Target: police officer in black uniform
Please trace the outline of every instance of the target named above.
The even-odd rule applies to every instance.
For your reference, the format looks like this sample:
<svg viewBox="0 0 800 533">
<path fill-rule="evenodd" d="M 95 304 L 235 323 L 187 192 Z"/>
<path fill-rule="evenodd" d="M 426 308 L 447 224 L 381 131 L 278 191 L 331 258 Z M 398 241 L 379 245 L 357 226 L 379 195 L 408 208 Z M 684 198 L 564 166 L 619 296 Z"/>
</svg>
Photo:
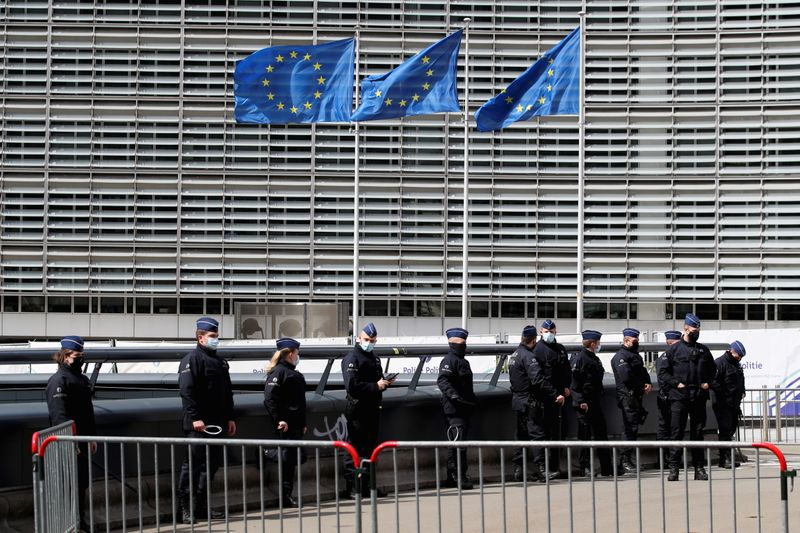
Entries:
<svg viewBox="0 0 800 533">
<path fill-rule="evenodd" d="M 740 364 L 741 359 L 747 354 L 744 345 L 738 340 L 731 344 L 729 350 L 715 360 L 717 372 L 711 387 L 714 393 L 712 405 L 718 425 L 718 441 L 731 441 L 738 426 L 739 417 L 741 413 L 740 405 L 745 393 L 745 379 L 743 370 Z M 731 460 L 731 450 L 720 448 L 719 466 L 728 469 L 739 465 Z"/>
<path fill-rule="evenodd" d="M 276 341 L 277 350 L 271 359 L 265 382 L 264 405 L 270 419 L 271 439 L 301 440 L 306 432 L 306 379 L 296 368 L 300 358 L 299 348 L 301 343 L 291 338 L 282 338 Z M 292 496 L 295 471 L 298 461 L 298 448 L 282 448 L 281 473 L 281 504 L 285 507 L 297 507 L 297 502 Z M 306 453 L 302 447 L 299 451 L 301 463 L 305 461 Z"/>
<path fill-rule="evenodd" d="M 533 354 L 542 370 L 546 388 L 551 387 L 555 394 L 553 401 L 543 403 L 544 408 L 542 420 L 545 440 L 565 440 L 565 419 L 563 415 L 563 407 L 570 396 L 571 371 L 568 353 L 564 347 L 556 341 L 557 328 L 554 321 L 548 319 L 543 321 L 540 330 L 541 335 L 540 339 L 533 348 Z M 547 477 L 552 480 L 559 476 L 559 449 L 549 449 L 549 470 Z M 545 472 L 545 468 L 543 450 L 539 449 L 538 462 L 541 472 Z"/>
<path fill-rule="evenodd" d="M 572 373 L 571 387 L 572 397 L 572 402 L 578 422 L 578 440 L 588 441 L 592 440 L 601 441 L 608 441 L 606 422 L 601 403 L 603 392 L 603 378 L 605 371 L 602 363 L 596 354 L 600 349 L 600 341 L 602 333 L 592 330 L 582 331 L 583 349 L 571 357 Z M 610 449 L 601 447 L 598 451 L 602 476 L 613 476 L 613 468 Z M 593 468 L 589 461 L 590 457 L 589 450 L 585 448 L 580 451 L 580 476 L 586 476 Z"/>
<path fill-rule="evenodd" d="M 686 313 L 683 336 L 680 341 L 668 347 L 666 353 L 660 356 L 661 362 L 658 369 L 659 386 L 666 384 L 669 388 L 671 414 L 670 440 L 677 441 L 683 440 L 687 418 L 689 419 L 690 440 L 703 440 L 703 431 L 706 420 L 706 406 L 709 396 L 709 388 L 715 377 L 716 367 L 710 351 L 705 345 L 697 342 L 700 334 L 700 319 L 692 313 Z M 678 481 L 683 454 L 682 448 L 670 448 L 669 457 L 670 472 L 667 481 Z M 695 480 L 708 480 L 708 475 L 704 467 L 704 454 L 701 448 L 692 448 L 692 458 Z"/>
<path fill-rule="evenodd" d="M 347 397 L 347 405 L 345 413 L 347 419 L 348 441 L 362 457 L 369 457 L 378 443 L 382 394 L 395 380 L 385 380 L 379 358 L 374 355 L 373 350 L 377 340 L 377 330 L 373 323 L 369 323 L 362 330 L 353 349 L 342 361 L 342 371 Z M 355 482 L 356 469 L 349 454 L 344 454 L 344 471 L 348 496 L 353 499 L 357 496 Z M 367 483 L 362 483 L 362 496 L 369 495 L 369 487 Z M 378 490 L 378 496 L 382 495 L 382 491 Z"/>
<path fill-rule="evenodd" d="M 647 412 L 643 406 L 643 396 L 650 393 L 652 388 L 650 375 L 644 366 L 644 361 L 639 352 L 639 331 L 633 328 L 624 328 L 623 333 L 623 345 L 612 358 L 611 363 L 616 385 L 617 403 L 621 411 L 623 422 L 625 441 L 637 441 L 639 428 L 647 416 Z M 631 460 L 632 448 L 621 449 L 621 463 L 623 471 L 627 473 L 636 472 L 637 468 Z"/>
<path fill-rule="evenodd" d="M 476 398 L 473 388 L 473 376 L 469 362 L 465 357 L 468 331 L 461 328 L 451 328 L 446 331 L 449 347 L 449 351 L 440 364 L 437 384 L 442 394 L 441 400 L 447 426 L 447 437 L 450 442 L 468 440 L 470 426 L 470 418 L 476 404 Z M 448 448 L 446 487 L 460 487 L 465 490 L 473 488 L 472 480 L 467 474 L 467 454 L 465 448 Z"/>
<path fill-rule="evenodd" d="M 95 419 L 92 401 L 92 392 L 89 379 L 82 373 L 84 342 L 80 336 L 67 336 L 60 340 L 61 350 L 52 357 L 57 362 L 58 368 L 48 381 L 46 392 L 48 411 L 51 426 L 71 420 L 75 423 L 75 435 L 96 435 Z M 89 452 L 96 453 L 97 446 L 95 442 L 88 443 L 80 443 L 77 448 L 78 499 L 80 526 L 81 531 L 89 532 L 90 528 L 85 516 L 86 506 L 86 490 L 90 483 L 88 470 Z"/>
<path fill-rule="evenodd" d="M 536 440 L 544 440 L 544 435 L 541 429 L 541 414 L 542 410 L 533 389 L 534 382 L 538 393 L 542 386 L 541 369 L 532 352 L 533 347 L 536 343 L 537 330 L 535 326 L 529 325 L 523 329 L 520 343 L 509 359 L 509 378 L 512 394 L 512 408 L 516 415 L 516 437 L 517 441 Z M 513 459 L 514 465 L 514 481 L 522 481 L 524 476 L 523 465 L 526 459 L 536 452 L 522 448 L 516 448 Z M 541 478 L 537 464 L 535 473 L 528 470 L 527 481 L 536 481 Z"/>
<path fill-rule="evenodd" d="M 669 440 L 671 431 L 671 422 L 669 395 L 669 384 L 659 382 L 657 400 L 657 406 L 659 415 L 658 419 L 657 436 L 657 440 Z M 664 332 L 667 346 L 677 343 L 682 338 L 682 333 L 674 330 Z M 656 362 L 656 370 L 657 374 L 661 367 L 666 363 L 666 359 L 659 357 Z"/>
<path fill-rule="evenodd" d="M 216 354 L 219 342 L 218 321 L 207 316 L 197 320 L 195 336 L 198 345 L 183 357 L 179 366 L 179 385 L 183 408 L 183 431 L 188 438 L 213 438 L 216 428 L 222 429 L 216 435 L 234 436 L 236 432 L 233 397 L 228 363 Z M 182 522 L 186 524 L 192 523 L 191 507 L 195 508 L 193 517 L 214 519 L 223 518 L 225 513 L 207 509 L 207 491 L 221 462 L 222 450 L 221 446 L 208 446 L 210 462 L 206 468 L 206 450 L 204 446 L 189 446 L 192 459 L 191 477 L 188 454 L 182 465 L 179 482 L 180 509 Z"/>
</svg>

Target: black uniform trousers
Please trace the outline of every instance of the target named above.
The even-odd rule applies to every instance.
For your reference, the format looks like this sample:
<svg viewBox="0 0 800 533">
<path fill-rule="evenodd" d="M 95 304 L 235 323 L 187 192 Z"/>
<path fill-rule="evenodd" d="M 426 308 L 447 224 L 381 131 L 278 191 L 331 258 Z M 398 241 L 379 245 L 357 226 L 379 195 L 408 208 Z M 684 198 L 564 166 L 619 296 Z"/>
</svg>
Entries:
<svg viewBox="0 0 800 533">
<path fill-rule="evenodd" d="M 90 481 L 88 467 L 90 459 L 89 447 L 87 443 L 78 443 L 78 448 L 80 451 L 77 456 L 78 499 L 79 513 L 79 517 L 81 525 L 89 525 L 86 519 L 87 497 L 87 491 Z"/>
<path fill-rule="evenodd" d="M 706 400 L 686 399 L 684 400 L 670 400 L 670 409 L 671 424 L 670 431 L 670 440 L 679 441 L 684 439 L 687 417 L 689 422 L 690 441 L 703 440 L 703 431 L 706 421 Z M 669 452 L 669 466 L 681 468 L 683 459 L 683 448 L 671 448 Z M 699 448 L 691 449 L 692 457 L 692 465 L 696 467 L 705 466 L 704 450 Z"/>
<path fill-rule="evenodd" d="M 448 441 L 452 442 L 468 440 L 470 425 L 470 419 L 469 415 L 446 415 L 446 420 L 447 428 L 446 433 Z M 448 448 L 447 469 L 448 476 L 456 480 L 460 461 L 460 472 L 463 477 L 467 472 L 467 452 L 466 448 Z"/>
<path fill-rule="evenodd" d="M 605 417 L 599 404 L 590 404 L 588 411 L 584 411 L 577 407 L 575 409 L 576 416 L 578 424 L 578 440 L 587 441 L 608 441 L 606 421 Z M 599 457 L 601 469 L 601 475 L 608 476 L 613 475 L 613 470 L 611 456 L 611 450 L 607 448 L 601 448 L 596 451 Z M 590 469 L 590 453 L 588 448 L 581 449 L 579 459 L 581 468 Z"/>
<path fill-rule="evenodd" d="M 659 395 L 657 397 L 658 418 L 657 435 L 657 440 L 669 440 L 671 432 L 671 409 L 670 400 Z"/>
<path fill-rule="evenodd" d="M 521 441 L 562 440 L 563 432 L 562 428 L 563 420 L 561 413 L 561 407 L 555 404 L 548 406 L 537 402 L 528 404 L 526 411 L 516 411 L 517 424 L 516 428 L 516 439 Z M 545 448 L 539 448 L 528 449 L 524 454 L 529 461 L 532 457 L 540 472 L 545 472 Z M 548 464 L 550 472 L 557 472 L 559 468 L 559 455 L 557 449 L 548 449 Z M 513 462 L 521 467 L 523 463 L 523 448 L 517 448 L 514 453 Z"/>
<path fill-rule="evenodd" d="M 348 437 L 347 441 L 355 448 L 361 458 L 369 458 L 378 443 L 378 435 L 380 427 L 380 405 L 364 405 L 350 401 L 346 411 Z M 349 453 L 344 453 L 344 474 L 348 490 L 354 486 L 355 482 L 356 470 L 352 458 Z M 362 494 L 369 494 L 369 486 L 362 486 Z"/>
<path fill-rule="evenodd" d="M 222 446 L 191 445 L 181 467 L 179 482 L 179 493 L 183 504 L 188 511 L 189 497 L 194 494 L 198 506 L 202 509 L 206 507 L 206 501 L 205 496 L 222 461 Z M 184 431 L 186 438 L 203 438 L 208 439 L 216 437 L 220 438 L 226 435 L 224 431 L 218 436 L 213 436 L 204 432 L 190 431 Z M 208 449 L 208 457 L 209 461 L 207 466 L 207 458 L 206 449 Z M 189 461 L 191 455 L 191 472 Z M 191 474 L 191 487 L 190 484 L 190 472 Z"/>
<path fill-rule="evenodd" d="M 740 405 L 732 406 L 721 402 L 712 404 L 718 426 L 718 441 L 731 441 L 738 428 Z M 719 449 L 720 462 L 730 458 L 730 449 Z"/>
<path fill-rule="evenodd" d="M 625 440 L 630 441 L 636 441 L 638 438 L 639 427 L 643 423 L 647 413 L 643 408 L 641 395 L 627 394 L 628 395 L 619 396 L 617 400 L 618 406 L 620 408 L 622 416 Z M 625 448 L 621 450 L 621 459 L 631 461 L 631 456 L 634 451 L 630 448 Z"/>
</svg>

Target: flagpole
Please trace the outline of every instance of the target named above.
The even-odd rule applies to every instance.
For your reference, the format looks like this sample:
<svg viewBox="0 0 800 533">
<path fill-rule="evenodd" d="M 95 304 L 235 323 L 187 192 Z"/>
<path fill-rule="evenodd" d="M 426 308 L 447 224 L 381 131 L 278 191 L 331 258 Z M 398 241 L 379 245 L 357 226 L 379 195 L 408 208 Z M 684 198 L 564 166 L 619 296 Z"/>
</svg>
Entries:
<svg viewBox="0 0 800 533">
<path fill-rule="evenodd" d="M 579 150 L 578 173 L 578 204 L 577 247 L 576 296 L 576 327 L 578 334 L 583 330 L 584 286 L 583 281 L 584 259 L 584 180 L 585 140 L 585 33 L 586 8 L 584 1 L 583 10 L 579 13 L 580 19 L 580 54 L 579 121 Z"/>
<path fill-rule="evenodd" d="M 355 335 L 358 330 L 359 310 L 359 245 L 360 229 L 359 212 L 360 202 L 359 179 L 360 155 L 360 123 L 355 121 L 354 132 L 354 182 L 353 205 L 353 272 L 352 317 L 352 334 Z M 355 95 L 355 107 L 357 110 L 359 103 L 359 63 L 360 29 L 356 25 L 355 62 L 355 78 L 356 82 Z"/>
<path fill-rule="evenodd" d="M 462 284 L 462 314 L 461 327 L 466 330 L 469 310 L 468 301 L 468 258 L 469 228 L 469 109 L 469 30 L 470 18 L 464 18 L 465 61 L 464 90 L 464 157 L 463 196 L 463 207 Z"/>
</svg>

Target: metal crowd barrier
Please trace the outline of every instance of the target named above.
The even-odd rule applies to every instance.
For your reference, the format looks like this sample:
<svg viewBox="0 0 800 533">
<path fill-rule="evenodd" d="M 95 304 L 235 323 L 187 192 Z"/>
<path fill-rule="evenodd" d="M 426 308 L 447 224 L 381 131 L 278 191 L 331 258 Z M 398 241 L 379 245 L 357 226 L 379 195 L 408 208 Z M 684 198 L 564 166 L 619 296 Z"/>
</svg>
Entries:
<svg viewBox="0 0 800 533">
<path fill-rule="evenodd" d="M 43 477 L 44 483 L 35 512 L 36 533 L 79 532 L 75 443 L 97 442 L 103 465 L 98 468 L 90 460 L 87 519 L 91 531 L 179 531 L 211 531 L 224 526 L 224 531 L 250 531 L 247 524 L 261 526 L 261 531 L 283 529 L 288 518 L 311 529 L 315 520 L 318 531 L 361 531 L 361 476 L 356 479 L 357 496 L 354 502 L 340 500 L 339 466 L 342 459 L 339 449 L 349 454 L 356 468 L 360 468 L 360 457 L 351 445 L 343 441 L 259 440 L 216 438 L 183 438 L 93 437 L 49 434 L 34 450 L 34 463 L 52 464 L 54 456 L 66 465 L 73 477 L 66 478 L 57 470 L 46 469 Z M 222 464 L 207 492 L 207 509 L 224 512 L 224 520 L 209 520 L 199 515 L 191 525 L 181 525 L 178 495 L 178 473 L 189 446 L 203 446 L 206 454 L 206 476 L 212 447 L 222 447 Z M 298 509 L 290 511 L 284 503 L 281 489 L 284 449 L 300 458 L 301 448 L 314 450 L 305 466 L 298 464 L 296 485 Z M 141 466 L 144 460 L 154 461 L 155 475 L 146 477 L 141 475 Z M 278 463 L 272 467 L 265 451 L 273 451 Z M 118 460 L 118 474 L 112 474 L 109 462 Z M 103 507 L 99 510 L 102 520 L 96 520 L 95 500 Z M 74 514 L 64 514 L 64 508 L 71 508 Z M 195 495 L 193 491 L 189 500 L 194 501 Z M 103 494 L 98 494 L 98 484 Z"/>
<path fill-rule="evenodd" d="M 78 520 L 77 480 L 77 456 L 75 446 L 61 447 L 45 457 L 43 451 L 45 442 L 60 437 L 72 436 L 75 432 L 75 425 L 71 420 L 33 434 L 31 444 L 33 460 L 34 527 L 36 532 L 53 531 L 64 532 Z M 50 496 L 55 494 L 59 495 L 55 502 Z"/>
<path fill-rule="evenodd" d="M 461 442 L 389 441 L 378 446 L 369 459 L 362 459 L 362 468 L 371 472 L 371 531 L 504 531 L 571 531 L 697 531 L 705 525 L 708 531 L 789 532 L 788 480 L 796 473 L 788 470 L 784 456 L 777 447 L 769 443 L 742 444 L 707 441 L 680 441 L 684 459 L 679 482 L 667 482 L 668 468 L 666 464 L 667 445 L 662 441 L 558 442 L 465 441 Z M 510 474 L 508 450 L 521 446 L 526 460 L 535 447 L 563 451 L 566 469 L 560 480 L 528 481 L 527 460 L 523 465 L 522 481 L 516 483 Z M 458 488 L 444 488 L 440 470 L 441 454 L 451 448 L 466 448 L 471 469 L 475 477 L 473 490 L 462 490 L 463 481 L 459 475 Z M 752 449 L 756 458 L 746 466 L 727 470 L 718 469 L 711 450 Z M 708 481 L 690 479 L 689 449 L 704 449 Z M 624 474 L 616 467 L 620 448 L 634 448 L 635 463 L 645 467 L 632 474 Z M 593 465 L 600 449 L 610 449 L 614 468 L 613 475 L 600 477 Z M 572 469 L 578 465 L 572 451 L 588 447 L 592 466 L 586 477 L 577 477 Z M 394 498 L 377 499 L 377 487 L 381 479 L 394 487 Z M 389 471 L 378 469 L 379 459 L 390 449 L 392 453 Z M 655 465 L 646 465 L 645 452 L 657 452 Z M 424 476 L 421 464 L 434 465 Z M 545 469 L 549 471 L 549 455 L 545 453 Z M 766 460 L 777 458 L 777 466 Z"/>
<path fill-rule="evenodd" d="M 800 388 L 769 388 L 765 386 L 759 389 L 747 389 L 745 397 L 741 404 L 742 415 L 739 430 L 739 440 L 746 442 L 766 441 L 770 442 L 800 444 Z"/>
<path fill-rule="evenodd" d="M 88 465 L 90 478 L 87 520 L 95 531 L 269 531 L 362 531 L 362 511 L 369 511 L 371 531 L 571 531 L 742 531 L 789 532 L 789 482 L 794 476 L 780 450 L 774 444 L 704 441 L 675 443 L 684 453 L 679 482 L 667 482 L 666 454 L 671 442 L 525 441 L 388 441 L 379 446 L 363 461 L 349 444 L 339 441 L 315 441 L 94 437 L 49 434 L 34 447 L 34 465 L 48 465 L 56 456 L 73 475 L 65 479 L 58 468 L 39 470 L 36 533 L 78 531 L 75 443 L 98 442 L 102 466 Z M 206 497 L 207 508 L 225 512 L 222 520 L 197 519 L 190 527 L 180 524 L 177 477 L 183 457 L 189 446 L 203 446 L 209 459 L 212 447 L 221 447 L 222 465 Z M 443 456 L 450 448 L 465 448 L 476 487 L 468 491 L 461 477 L 456 488 L 444 488 Z M 308 449 L 309 460 L 296 469 L 297 510 L 287 508 L 281 494 L 282 447 L 301 458 L 300 448 Z M 560 452 L 561 478 L 528 481 L 528 459 L 537 447 Z M 340 448 L 350 455 L 357 470 L 355 501 L 343 501 L 340 496 Z M 746 464 L 726 471 L 717 467 L 715 451 L 742 450 L 753 456 Z M 709 481 L 691 480 L 690 450 L 702 449 Z M 617 466 L 621 448 L 633 448 L 633 462 L 642 466 L 636 473 L 623 474 Z M 602 450 L 609 450 L 614 468 L 611 476 L 600 476 L 594 465 Z M 513 448 L 523 448 L 522 481 L 514 481 L 510 453 Z M 584 478 L 573 472 L 580 465 L 575 452 L 587 448 L 591 467 Z M 140 465 L 153 460 L 155 475 L 143 477 Z M 369 482 L 368 506 L 362 506 L 361 489 L 364 482 Z M 277 449 L 277 466 L 270 463 L 263 452 Z M 545 469 L 551 471 L 551 456 L 545 452 Z M 381 487 L 389 490 L 390 497 L 379 497 Z"/>
</svg>

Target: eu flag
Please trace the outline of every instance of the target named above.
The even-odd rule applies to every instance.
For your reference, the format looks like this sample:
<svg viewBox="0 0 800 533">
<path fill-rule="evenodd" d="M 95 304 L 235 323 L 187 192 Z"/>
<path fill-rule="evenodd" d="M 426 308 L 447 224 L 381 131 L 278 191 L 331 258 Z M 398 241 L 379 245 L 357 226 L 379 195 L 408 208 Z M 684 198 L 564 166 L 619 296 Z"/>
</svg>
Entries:
<svg viewBox="0 0 800 533">
<path fill-rule="evenodd" d="M 463 30 L 459 30 L 423 50 L 391 71 L 378 75 L 369 76 L 361 82 L 361 104 L 351 117 L 354 122 L 454 111 L 460 111 L 457 98 L 457 61 Z"/>
<path fill-rule="evenodd" d="M 348 122 L 352 111 L 354 64 L 354 38 L 319 45 L 297 46 L 276 46 L 262 49 L 237 62 L 234 75 L 235 117 L 237 122 L 272 124 L 325 122 Z"/>
<path fill-rule="evenodd" d="M 475 114 L 478 131 L 491 131 L 501 129 L 515 122 L 529 119 L 534 116 L 574 114 L 579 114 L 580 90 L 580 28 L 578 27 L 554 47 L 547 52 L 506 88 L 479 108 Z"/>
</svg>

